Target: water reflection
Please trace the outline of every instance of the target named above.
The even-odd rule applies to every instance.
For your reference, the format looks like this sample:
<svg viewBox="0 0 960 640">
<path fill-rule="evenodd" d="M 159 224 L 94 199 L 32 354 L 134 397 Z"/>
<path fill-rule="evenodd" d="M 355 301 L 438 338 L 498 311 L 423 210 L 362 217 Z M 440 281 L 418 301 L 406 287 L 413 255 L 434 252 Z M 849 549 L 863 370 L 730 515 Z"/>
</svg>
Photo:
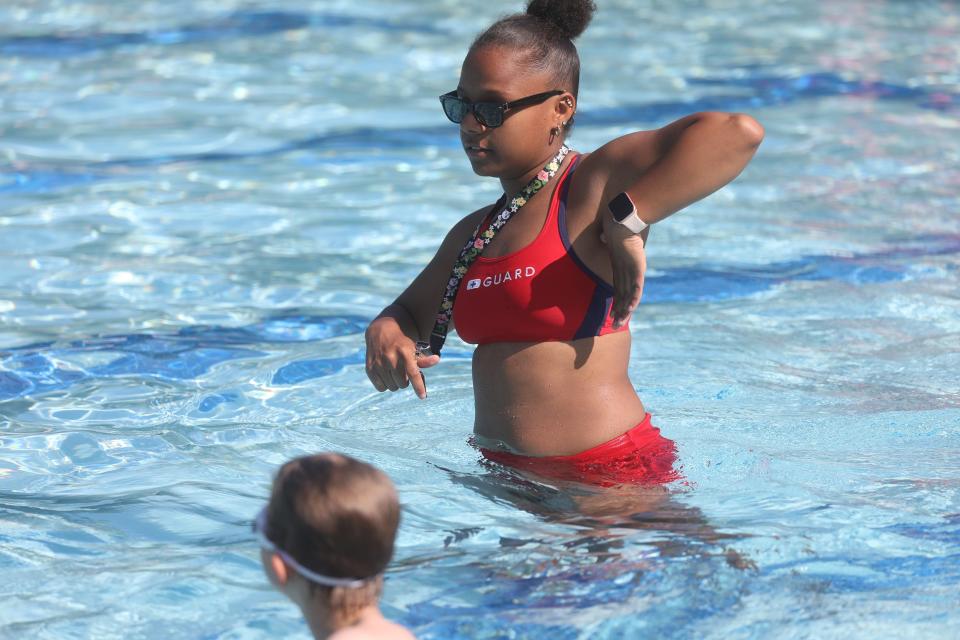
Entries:
<svg viewBox="0 0 960 640">
<path fill-rule="evenodd" d="M 722 555 L 737 569 L 756 568 L 752 561 L 726 545 L 743 538 L 745 534 L 720 532 L 713 527 L 699 508 L 685 504 L 675 487 L 684 483 L 675 483 L 669 487 L 660 485 L 622 485 L 602 487 L 546 479 L 482 460 L 485 471 L 478 475 L 445 469 L 452 482 L 498 503 L 520 509 L 536 516 L 546 523 L 567 529 L 573 537 L 558 546 L 568 550 L 585 550 L 597 562 L 628 560 L 617 551 L 625 548 L 626 541 L 636 532 L 648 532 L 656 535 L 643 536 L 643 543 L 661 557 L 696 555 Z M 544 543 L 544 540 L 501 538 L 501 547 L 516 549 Z M 445 540 L 445 547 L 476 534 L 479 530 L 461 530 Z"/>
</svg>

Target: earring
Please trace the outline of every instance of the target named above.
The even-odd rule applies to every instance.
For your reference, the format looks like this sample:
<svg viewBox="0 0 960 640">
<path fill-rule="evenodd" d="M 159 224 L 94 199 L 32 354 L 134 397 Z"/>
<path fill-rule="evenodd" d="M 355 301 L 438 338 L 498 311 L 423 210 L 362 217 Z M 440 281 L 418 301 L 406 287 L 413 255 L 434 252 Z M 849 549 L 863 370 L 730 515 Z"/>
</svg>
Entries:
<svg viewBox="0 0 960 640">
<path fill-rule="evenodd" d="M 561 131 L 560 127 L 555 127 L 550 130 L 550 136 L 549 143 L 547 143 L 552 145 L 557 135 L 558 136 L 559 135 Z"/>
<path fill-rule="evenodd" d="M 569 98 L 565 98 L 564 102 L 568 107 L 572 108 L 573 106 L 572 100 L 568 97 Z"/>
</svg>

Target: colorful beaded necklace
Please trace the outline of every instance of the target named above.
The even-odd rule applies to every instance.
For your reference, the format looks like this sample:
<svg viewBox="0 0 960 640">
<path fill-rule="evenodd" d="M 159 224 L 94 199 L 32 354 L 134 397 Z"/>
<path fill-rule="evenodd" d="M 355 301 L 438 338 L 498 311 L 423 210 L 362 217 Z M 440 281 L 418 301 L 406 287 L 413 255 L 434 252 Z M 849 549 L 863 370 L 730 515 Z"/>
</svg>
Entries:
<svg viewBox="0 0 960 640">
<path fill-rule="evenodd" d="M 501 228 L 556 174 L 569 150 L 566 145 L 562 145 L 557 154 L 544 167 L 509 203 L 493 221 L 486 230 L 480 233 L 483 223 L 475 230 L 470 239 L 464 246 L 451 272 L 431 334 L 429 343 L 417 341 L 417 355 L 430 353 L 439 355 L 445 342 L 449 324 L 452 317 L 454 302 L 459 286 L 473 261 L 479 256 Z M 499 208 L 506 199 L 505 195 L 494 205 L 493 210 Z"/>
</svg>

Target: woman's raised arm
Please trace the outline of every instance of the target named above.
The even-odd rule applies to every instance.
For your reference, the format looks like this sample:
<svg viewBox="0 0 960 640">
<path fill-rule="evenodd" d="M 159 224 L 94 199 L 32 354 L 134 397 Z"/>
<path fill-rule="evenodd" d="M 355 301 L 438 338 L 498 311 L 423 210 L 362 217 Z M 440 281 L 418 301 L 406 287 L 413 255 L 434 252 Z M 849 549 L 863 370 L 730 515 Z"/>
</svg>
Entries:
<svg viewBox="0 0 960 640">
<path fill-rule="evenodd" d="M 733 180 L 747 166 L 763 139 L 764 130 L 758 122 L 748 115 L 713 112 L 701 112 L 682 118 L 658 130 L 639 132 L 615 139 L 590 155 L 595 170 L 607 174 L 603 205 L 621 192 L 626 192 L 636 206 L 639 217 L 648 224 L 652 224 L 707 196 Z"/>
<path fill-rule="evenodd" d="M 626 320 L 639 303 L 642 292 L 645 265 L 644 240 L 614 221 L 606 205 L 619 193 L 627 193 L 636 208 L 636 215 L 647 224 L 652 224 L 707 196 L 733 180 L 750 161 L 764 136 L 763 127 L 749 115 L 712 112 L 703 112 L 684 117 L 660 129 L 629 134 L 604 145 L 589 157 L 593 174 L 605 182 L 598 212 L 610 254 L 614 278 L 613 319 L 617 326 Z"/>
</svg>

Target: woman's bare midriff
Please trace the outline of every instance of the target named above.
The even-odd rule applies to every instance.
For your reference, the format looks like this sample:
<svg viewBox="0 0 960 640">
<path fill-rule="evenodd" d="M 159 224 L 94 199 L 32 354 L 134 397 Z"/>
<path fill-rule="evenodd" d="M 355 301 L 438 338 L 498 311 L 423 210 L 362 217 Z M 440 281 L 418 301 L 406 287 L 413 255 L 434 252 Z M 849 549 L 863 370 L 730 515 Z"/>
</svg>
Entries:
<svg viewBox="0 0 960 640">
<path fill-rule="evenodd" d="M 496 343 L 477 346 L 473 356 L 473 377 L 476 405 L 475 431 L 480 445 L 485 447 L 502 446 L 517 453 L 534 456 L 572 455 L 601 444 L 624 433 L 642 421 L 646 412 L 627 375 L 631 335 L 625 331 L 600 337 L 571 341 L 528 343 Z"/>
</svg>

